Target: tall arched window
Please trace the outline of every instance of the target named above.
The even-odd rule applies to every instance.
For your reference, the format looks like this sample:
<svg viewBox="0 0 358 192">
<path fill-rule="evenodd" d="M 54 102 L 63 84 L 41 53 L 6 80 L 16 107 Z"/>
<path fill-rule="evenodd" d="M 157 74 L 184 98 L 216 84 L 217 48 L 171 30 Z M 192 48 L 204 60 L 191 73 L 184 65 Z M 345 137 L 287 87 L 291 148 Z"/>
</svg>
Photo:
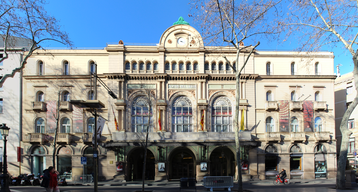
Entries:
<svg viewBox="0 0 358 192">
<path fill-rule="evenodd" d="M 45 133 L 45 122 L 43 118 L 38 118 L 36 121 L 35 125 L 36 129 L 35 127 L 35 133 Z"/>
<path fill-rule="evenodd" d="M 296 117 L 292 117 L 291 120 L 291 132 L 299 132 L 299 126 L 298 119 Z"/>
<path fill-rule="evenodd" d="M 90 61 L 90 74 L 94 74 L 96 71 L 96 63 L 95 65 L 94 61 Z"/>
<path fill-rule="evenodd" d="M 42 91 L 38 91 L 36 95 L 36 101 L 38 101 L 43 102 L 44 100 L 44 93 Z"/>
<path fill-rule="evenodd" d="M 291 65 L 291 75 L 297 75 L 296 72 L 296 66 L 294 62 L 292 62 Z"/>
<path fill-rule="evenodd" d="M 227 71 L 231 71 L 232 70 L 230 65 L 228 64 L 230 63 L 226 63 L 226 69 Z"/>
<path fill-rule="evenodd" d="M 155 67 L 153 69 L 155 70 L 153 71 L 158 71 L 159 69 L 158 68 L 158 64 L 159 63 L 155 62 L 153 67 Z"/>
<path fill-rule="evenodd" d="M 267 91 L 266 94 L 266 101 L 273 101 L 273 95 L 271 91 Z"/>
<path fill-rule="evenodd" d="M 189 70 L 187 71 L 192 70 L 192 66 L 190 62 L 189 61 L 186 65 L 186 70 Z"/>
<path fill-rule="evenodd" d="M 315 132 L 322 132 L 322 119 L 320 117 L 316 117 L 315 120 Z"/>
<path fill-rule="evenodd" d="M 224 67 L 223 63 L 220 62 L 219 65 L 219 70 L 222 71 L 224 70 Z"/>
<path fill-rule="evenodd" d="M 217 70 L 217 67 L 215 62 L 214 61 L 211 65 L 211 70 Z"/>
<path fill-rule="evenodd" d="M 207 63 L 204 64 L 204 69 L 207 70 L 209 70 L 209 64 Z"/>
<path fill-rule="evenodd" d="M 232 130 L 232 108 L 230 100 L 226 97 L 219 97 L 214 101 L 212 109 L 212 128 L 213 132 L 231 132 Z"/>
<path fill-rule="evenodd" d="M 139 65 L 139 70 L 145 70 L 145 66 L 143 62 L 140 62 Z"/>
<path fill-rule="evenodd" d="M 148 128 L 150 129 L 147 131 L 151 131 L 152 121 L 152 110 L 148 102 L 148 98 L 144 96 L 138 96 L 134 101 L 132 107 L 132 118 L 131 116 L 132 130 L 135 132 L 146 132 Z"/>
<path fill-rule="evenodd" d="M 68 91 L 64 91 L 62 94 L 62 101 L 70 101 L 70 93 Z"/>
<path fill-rule="evenodd" d="M 63 75 L 69 75 L 69 65 L 68 61 L 64 61 L 63 64 Z"/>
<path fill-rule="evenodd" d="M 173 72 L 174 70 L 178 70 L 177 65 L 176 61 L 175 63 L 174 61 L 172 64 L 172 68 Z"/>
<path fill-rule="evenodd" d="M 43 61 L 39 60 L 41 61 L 38 61 L 38 75 L 41 75 L 39 76 L 44 75 L 44 66 Z"/>
<path fill-rule="evenodd" d="M 170 70 L 170 65 L 167 61 L 165 64 L 165 70 Z"/>
<path fill-rule="evenodd" d="M 315 101 L 321 101 L 321 95 L 319 91 L 315 92 Z"/>
<path fill-rule="evenodd" d="M 94 129 L 95 123 L 95 118 L 94 117 L 90 117 L 89 119 L 88 117 L 87 124 L 87 132 L 89 133 L 93 133 L 95 128 Z"/>
<path fill-rule="evenodd" d="M 315 75 L 320 75 L 321 72 L 320 65 L 317 61 L 315 64 Z"/>
<path fill-rule="evenodd" d="M 187 97 L 183 96 L 179 96 L 181 97 L 176 98 L 173 105 L 172 110 L 172 119 L 173 131 L 176 132 L 191 132 L 192 130 L 192 105 L 190 101 Z"/>
<path fill-rule="evenodd" d="M 296 101 L 297 97 L 296 99 L 296 93 L 297 92 L 293 91 L 291 93 L 291 101 Z"/>
<path fill-rule="evenodd" d="M 88 100 L 94 100 L 94 92 L 92 90 L 88 92 Z"/>
<path fill-rule="evenodd" d="M 183 61 L 182 63 L 181 61 L 179 64 L 179 70 L 182 70 L 180 71 L 185 70 L 184 65 Z"/>
<path fill-rule="evenodd" d="M 134 71 L 138 70 L 138 65 L 136 61 L 135 60 L 132 64 L 132 70 Z"/>
<path fill-rule="evenodd" d="M 125 66 L 125 70 L 130 70 L 130 62 L 126 61 Z"/>
<path fill-rule="evenodd" d="M 274 119 L 271 117 L 267 117 L 266 120 L 266 132 L 275 132 L 275 128 Z"/>
<path fill-rule="evenodd" d="M 146 70 L 148 71 L 152 70 L 152 65 L 149 61 L 146 66 Z"/>
<path fill-rule="evenodd" d="M 194 63 L 194 71 L 200 70 L 198 68 L 198 63 Z"/>
<path fill-rule="evenodd" d="M 64 118 L 62 118 L 61 121 L 61 126 L 60 133 L 70 133 L 71 128 L 70 119 L 66 117 Z"/>
<path fill-rule="evenodd" d="M 272 67 L 270 62 L 269 61 L 266 65 L 266 75 L 272 75 Z"/>
</svg>

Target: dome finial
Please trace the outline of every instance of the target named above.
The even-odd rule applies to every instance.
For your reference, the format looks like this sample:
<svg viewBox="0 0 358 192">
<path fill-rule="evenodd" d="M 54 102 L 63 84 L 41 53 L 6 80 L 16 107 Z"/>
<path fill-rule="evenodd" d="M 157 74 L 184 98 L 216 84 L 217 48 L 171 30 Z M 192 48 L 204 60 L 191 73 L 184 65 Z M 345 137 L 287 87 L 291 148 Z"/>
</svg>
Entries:
<svg viewBox="0 0 358 192">
<path fill-rule="evenodd" d="M 179 21 L 174 22 L 173 25 L 190 25 L 188 22 L 184 21 L 184 19 L 181 15 L 178 20 Z"/>
</svg>

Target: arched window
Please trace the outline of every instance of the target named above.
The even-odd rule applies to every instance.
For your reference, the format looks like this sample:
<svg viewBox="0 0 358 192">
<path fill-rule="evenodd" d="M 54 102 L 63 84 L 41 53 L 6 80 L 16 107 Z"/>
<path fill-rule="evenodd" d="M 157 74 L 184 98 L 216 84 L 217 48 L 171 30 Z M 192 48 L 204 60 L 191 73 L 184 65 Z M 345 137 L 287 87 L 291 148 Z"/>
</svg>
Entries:
<svg viewBox="0 0 358 192">
<path fill-rule="evenodd" d="M 38 118 L 36 121 L 35 129 L 35 133 L 45 133 L 45 122 L 43 118 Z"/>
<path fill-rule="evenodd" d="M 70 101 L 70 93 L 68 91 L 64 91 L 62 95 L 62 101 Z"/>
<path fill-rule="evenodd" d="M 209 64 L 207 63 L 204 64 L 204 69 L 207 70 L 209 70 Z"/>
<path fill-rule="evenodd" d="M 154 71 L 158 71 L 159 70 L 158 67 L 158 63 L 156 61 L 154 64 Z"/>
<path fill-rule="evenodd" d="M 321 99 L 321 95 L 319 91 L 315 92 L 315 101 L 321 101 L 322 97 Z"/>
<path fill-rule="evenodd" d="M 174 61 L 172 64 L 172 68 L 173 72 L 174 70 L 178 70 L 177 65 L 176 61 L 175 63 Z"/>
<path fill-rule="evenodd" d="M 43 61 L 39 60 L 41 61 L 38 61 L 38 75 L 44 75 L 44 66 Z"/>
<path fill-rule="evenodd" d="M 232 70 L 230 65 L 228 64 L 230 63 L 226 63 L 226 69 L 227 71 L 231 71 Z"/>
<path fill-rule="evenodd" d="M 130 62 L 126 61 L 125 66 L 125 70 L 130 70 Z"/>
<path fill-rule="evenodd" d="M 272 75 L 272 67 L 270 62 L 269 61 L 266 65 L 266 75 Z"/>
<path fill-rule="evenodd" d="M 43 102 L 44 100 L 44 93 L 42 91 L 38 91 L 36 95 L 36 101 Z"/>
<path fill-rule="evenodd" d="M 93 60 L 92 62 L 91 60 L 90 65 L 90 74 L 92 74 L 96 73 L 96 65 Z"/>
<path fill-rule="evenodd" d="M 316 145 L 316 146 L 314 150 L 315 153 L 326 153 L 327 152 L 325 146 L 321 144 L 320 144 Z"/>
<path fill-rule="evenodd" d="M 147 66 L 146 70 L 148 71 L 152 70 L 152 64 L 149 62 L 148 61 L 146 68 Z"/>
<path fill-rule="evenodd" d="M 92 90 L 88 92 L 88 100 L 94 100 L 94 92 Z"/>
<path fill-rule="evenodd" d="M 271 117 L 267 117 L 266 120 L 266 132 L 275 132 L 275 128 L 274 119 Z"/>
<path fill-rule="evenodd" d="M 317 61 L 315 64 L 315 75 L 320 75 L 321 72 L 320 65 Z"/>
<path fill-rule="evenodd" d="M 148 102 L 148 98 L 144 96 L 138 96 L 134 101 L 132 107 L 132 118 L 131 116 L 132 130 L 135 132 L 146 132 L 149 127 L 149 130 L 147 131 L 151 131 L 152 121 L 152 108 L 150 108 L 150 106 Z"/>
<path fill-rule="evenodd" d="M 182 70 L 180 71 L 185 70 L 184 65 L 183 61 L 182 63 L 181 61 L 179 64 L 179 70 Z"/>
<path fill-rule="evenodd" d="M 294 62 L 292 62 L 291 65 L 291 75 L 297 75 L 296 70 L 296 66 Z"/>
<path fill-rule="evenodd" d="M 172 110 L 172 119 L 173 131 L 176 132 L 191 132 L 192 130 L 192 105 L 190 101 L 187 97 L 183 96 L 179 96 L 181 97 L 176 98 L 173 105 Z"/>
<path fill-rule="evenodd" d="M 294 145 L 290 148 L 290 153 L 302 153 L 302 152 L 301 148 L 297 145 L 296 144 Z"/>
<path fill-rule="evenodd" d="M 292 117 L 291 120 L 291 132 L 299 132 L 299 126 L 298 119 L 296 117 Z"/>
<path fill-rule="evenodd" d="M 63 75 L 69 75 L 69 65 L 68 61 L 64 61 L 63 64 Z"/>
<path fill-rule="evenodd" d="M 315 132 L 322 132 L 322 119 L 320 117 L 316 117 L 315 120 Z"/>
<path fill-rule="evenodd" d="M 214 61 L 211 65 L 211 70 L 217 70 L 216 63 Z"/>
<path fill-rule="evenodd" d="M 276 147 L 272 145 L 268 145 L 265 150 L 265 153 L 277 153 L 278 151 Z"/>
<path fill-rule="evenodd" d="M 165 64 L 165 70 L 170 70 L 170 65 L 167 61 Z"/>
<path fill-rule="evenodd" d="M 223 63 L 220 62 L 219 65 L 219 70 L 222 71 L 224 70 L 224 67 Z"/>
<path fill-rule="evenodd" d="M 87 124 L 87 132 L 89 133 L 93 133 L 95 128 L 94 125 L 95 127 L 95 118 L 94 117 L 90 117 L 89 119 L 88 117 Z"/>
<path fill-rule="evenodd" d="M 267 91 L 266 94 L 266 101 L 273 101 L 273 95 L 271 91 Z"/>
<path fill-rule="evenodd" d="M 60 133 L 70 133 L 71 128 L 70 119 L 66 117 L 64 118 L 62 118 L 61 122 L 61 126 Z"/>
<path fill-rule="evenodd" d="M 226 97 L 219 97 L 214 101 L 212 109 L 212 128 L 213 132 L 231 132 L 232 130 L 232 108 L 230 100 Z"/>
<path fill-rule="evenodd" d="M 132 70 L 138 70 L 138 65 L 136 61 L 135 60 L 132 64 Z"/>
<path fill-rule="evenodd" d="M 296 96 L 296 93 L 297 92 L 293 91 L 291 93 L 291 101 L 297 101 L 296 98 L 297 100 Z"/>
<path fill-rule="evenodd" d="M 189 61 L 186 65 L 186 70 L 189 70 L 187 71 L 192 70 L 192 66 L 190 62 Z"/>
<path fill-rule="evenodd" d="M 145 66 L 143 62 L 140 62 L 139 65 L 139 70 L 145 70 Z"/>
<path fill-rule="evenodd" d="M 200 70 L 198 68 L 198 63 L 194 63 L 194 71 Z"/>
</svg>

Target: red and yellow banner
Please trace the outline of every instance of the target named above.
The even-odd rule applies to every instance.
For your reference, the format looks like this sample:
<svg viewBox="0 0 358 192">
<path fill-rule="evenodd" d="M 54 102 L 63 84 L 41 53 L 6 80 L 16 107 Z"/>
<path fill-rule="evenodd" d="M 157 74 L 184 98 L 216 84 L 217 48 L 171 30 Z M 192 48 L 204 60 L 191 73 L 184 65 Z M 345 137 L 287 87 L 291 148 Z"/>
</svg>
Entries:
<svg viewBox="0 0 358 192">
<path fill-rule="evenodd" d="M 159 131 L 162 131 L 161 116 L 161 110 L 159 110 L 158 125 L 159 123 Z"/>
<path fill-rule="evenodd" d="M 112 109 L 114 117 L 115 127 L 118 132 L 119 130 L 118 123 L 116 119 L 116 116 L 113 109 L 113 105 L 112 108 Z"/>
<path fill-rule="evenodd" d="M 204 116 L 205 110 L 203 110 L 200 123 L 202 131 L 204 130 Z"/>
</svg>

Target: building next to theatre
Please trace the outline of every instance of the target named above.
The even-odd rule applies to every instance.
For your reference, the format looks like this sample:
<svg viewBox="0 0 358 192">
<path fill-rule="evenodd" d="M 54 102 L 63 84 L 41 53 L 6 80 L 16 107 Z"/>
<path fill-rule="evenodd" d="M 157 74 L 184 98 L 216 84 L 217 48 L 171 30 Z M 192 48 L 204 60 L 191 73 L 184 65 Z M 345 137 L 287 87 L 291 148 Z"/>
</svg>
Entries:
<svg viewBox="0 0 358 192">
<path fill-rule="evenodd" d="M 348 107 L 353 101 L 357 93 L 354 82 L 353 72 L 340 76 L 339 73 L 335 83 L 335 118 L 337 138 L 337 151 L 340 151 L 341 138 L 342 138 L 340 130 L 340 126 L 344 113 Z M 348 147 L 348 153 L 347 157 L 349 162 L 348 165 L 355 169 L 358 165 L 358 159 L 356 146 L 358 146 L 358 126 L 355 120 L 358 119 L 358 110 L 356 107 L 353 111 L 348 121 L 348 128 L 352 133 L 349 138 Z"/>
<path fill-rule="evenodd" d="M 181 19 L 158 36 L 158 42 L 152 46 L 127 45 L 121 41 L 117 44 L 108 44 L 105 48 L 96 50 L 87 49 L 38 51 L 30 58 L 24 71 L 23 144 L 22 171 L 36 173 L 55 162 L 60 174 L 71 174 L 73 180 L 77 180 L 81 174 L 92 174 L 92 133 L 94 129 L 94 118 L 89 110 L 70 105 L 69 100 L 91 100 L 96 98 L 106 106 L 97 112 L 106 120 L 98 150 L 100 179 L 113 178 L 119 181 L 142 180 L 143 159 L 147 159 L 145 180 L 174 180 L 183 177 L 195 177 L 199 180 L 208 175 L 217 175 L 233 176 L 237 179 L 237 169 L 243 169 L 243 179 L 253 178 L 266 179 L 272 178 L 282 169 L 286 169 L 289 177 L 306 179 L 321 178 L 334 178 L 336 173 L 336 145 L 334 123 L 334 87 L 333 52 L 320 52 L 311 54 L 286 51 L 264 51 L 256 50 L 249 59 L 241 78 L 240 112 L 235 110 L 235 75 L 223 55 L 235 66 L 236 50 L 232 47 L 221 47 L 205 46 L 199 32 Z M 242 165 L 235 165 L 233 119 L 238 112 L 244 123 L 244 130 L 239 133 Z M 95 71 L 100 79 L 119 97 L 114 100 L 99 82 L 96 96 L 90 73 Z M 56 148 L 52 146 L 56 123 L 55 112 L 59 109 L 59 128 Z M 241 66 L 251 50 L 248 48 L 240 54 L 239 66 Z M 147 157 L 144 156 L 145 131 L 149 129 Z M 83 166 L 79 159 L 84 156 L 88 157 L 88 164 Z M 56 105 L 59 97 L 61 103 Z M 115 121 L 119 124 L 116 130 Z M 53 151 L 57 157 L 52 157 Z"/>
</svg>

